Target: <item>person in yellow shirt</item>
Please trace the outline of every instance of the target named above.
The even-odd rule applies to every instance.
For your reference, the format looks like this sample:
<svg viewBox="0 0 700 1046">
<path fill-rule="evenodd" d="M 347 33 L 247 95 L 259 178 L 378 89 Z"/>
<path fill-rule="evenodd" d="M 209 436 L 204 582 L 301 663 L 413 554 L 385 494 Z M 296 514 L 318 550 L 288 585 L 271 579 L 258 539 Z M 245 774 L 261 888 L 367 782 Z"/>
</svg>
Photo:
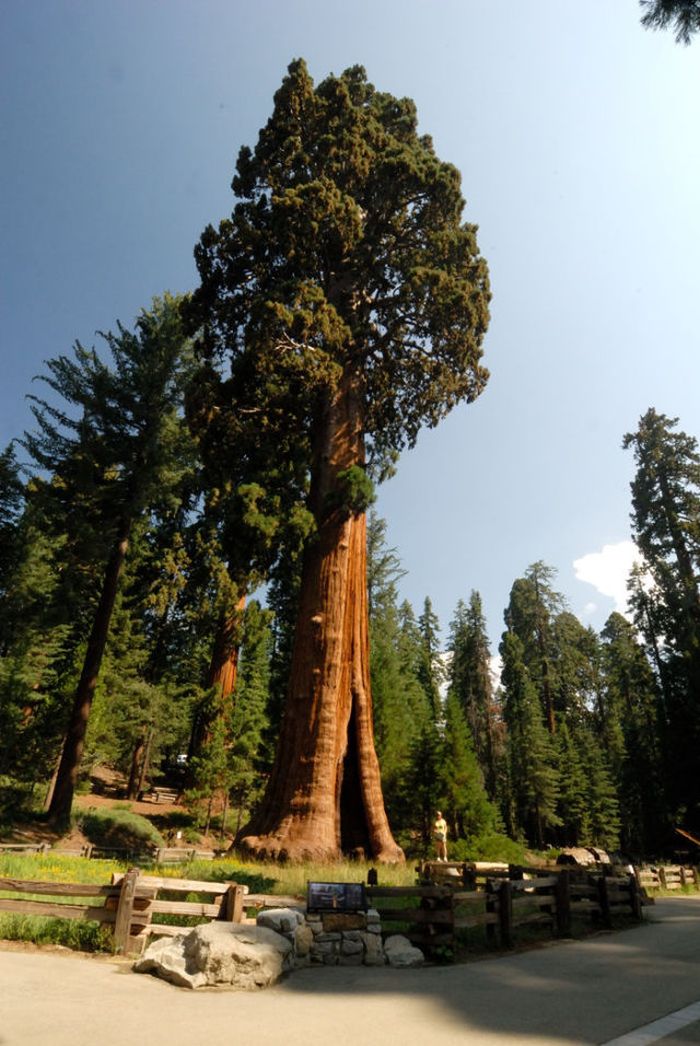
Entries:
<svg viewBox="0 0 700 1046">
<path fill-rule="evenodd" d="M 435 841 L 438 861 L 447 861 L 447 849 L 446 845 L 447 833 L 447 824 L 442 815 L 441 811 L 436 811 L 436 819 L 433 826 L 433 834 Z"/>
</svg>

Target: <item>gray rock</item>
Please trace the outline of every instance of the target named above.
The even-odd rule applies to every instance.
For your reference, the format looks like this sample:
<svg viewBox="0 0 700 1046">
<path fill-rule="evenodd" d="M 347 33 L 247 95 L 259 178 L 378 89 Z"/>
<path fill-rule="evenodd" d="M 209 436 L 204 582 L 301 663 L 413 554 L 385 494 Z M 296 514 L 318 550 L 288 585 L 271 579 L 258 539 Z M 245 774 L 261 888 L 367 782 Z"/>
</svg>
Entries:
<svg viewBox="0 0 700 1046">
<path fill-rule="evenodd" d="M 364 956 L 363 961 L 366 966 L 383 966 L 386 962 L 381 936 L 369 932 L 362 935 L 364 950 Z"/>
<path fill-rule="evenodd" d="M 296 927 L 294 935 L 294 945 L 295 953 L 298 958 L 307 957 L 314 942 L 314 934 L 309 926 L 303 924 Z"/>
<path fill-rule="evenodd" d="M 193 988 L 215 985 L 222 985 L 242 990 L 251 990 L 266 987 L 276 982 L 282 974 L 293 966 L 293 948 L 290 941 L 266 927 L 241 925 L 222 922 L 214 922 L 194 928 L 189 934 L 171 939 L 165 938 L 154 942 L 134 965 L 134 971 L 141 973 L 153 973 L 177 985 Z"/>
<path fill-rule="evenodd" d="M 384 947 L 387 960 L 390 966 L 398 968 L 404 968 L 421 966 L 424 961 L 424 956 L 421 950 L 413 946 L 407 938 L 401 935 L 393 935 L 386 940 Z"/>
<path fill-rule="evenodd" d="M 305 921 L 302 913 L 295 909 L 289 908 L 280 908 L 264 910 L 258 913 L 256 919 L 257 925 L 265 927 L 282 934 L 292 933 Z"/>
<path fill-rule="evenodd" d="M 363 956 L 361 952 L 356 954 L 341 955 L 339 958 L 339 965 L 344 966 L 359 966 L 363 964 Z"/>
<path fill-rule="evenodd" d="M 341 943 L 340 951 L 342 956 L 358 955 L 362 956 L 364 949 L 363 944 L 361 940 L 356 940 L 348 939 L 345 937 Z"/>
</svg>

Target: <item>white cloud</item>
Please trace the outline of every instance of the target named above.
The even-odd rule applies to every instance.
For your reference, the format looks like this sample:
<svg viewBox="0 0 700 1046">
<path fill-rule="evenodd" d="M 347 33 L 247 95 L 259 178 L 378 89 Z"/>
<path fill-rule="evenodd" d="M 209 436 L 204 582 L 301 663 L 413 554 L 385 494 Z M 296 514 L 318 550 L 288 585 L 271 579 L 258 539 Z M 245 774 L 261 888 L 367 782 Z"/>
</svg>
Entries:
<svg viewBox="0 0 700 1046">
<path fill-rule="evenodd" d="M 628 597 L 626 584 L 633 565 L 642 561 L 635 543 L 629 540 L 613 544 L 604 545 L 601 551 L 587 554 L 573 562 L 576 578 L 592 585 L 597 591 L 613 600 L 617 611 L 626 615 Z M 586 612 L 594 606 L 594 604 L 587 604 Z"/>
<path fill-rule="evenodd" d="M 584 617 L 590 617 L 596 612 L 598 608 L 598 604 L 592 601 L 585 604 L 582 613 Z"/>
</svg>

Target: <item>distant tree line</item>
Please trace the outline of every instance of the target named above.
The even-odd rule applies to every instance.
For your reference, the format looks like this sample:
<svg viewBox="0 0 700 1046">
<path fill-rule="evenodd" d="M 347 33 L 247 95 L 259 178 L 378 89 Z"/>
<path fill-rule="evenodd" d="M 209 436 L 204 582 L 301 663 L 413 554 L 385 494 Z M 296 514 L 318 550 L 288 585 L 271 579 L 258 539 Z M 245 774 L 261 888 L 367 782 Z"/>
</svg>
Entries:
<svg viewBox="0 0 700 1046">
<path fill-rule="evenodd" d="M 207 485 L 207 468 L 186 421 L 186 394 L 194 365 L 191 345 L 181 327 L 182 300 L 166 296 L 140 315 L 133 333 L 122 327 L 105 337 L 106 355 L 76 345 L 73 355 L 50 361 L 45 378 L 53 397 L 33 400 L 37 429 L 20 441 L 36 468 L 20 469 L 14 445 L 0 455 L 0 781 L 42 795 L 69 752 L 73 789 L 100 762 L 122 771 L 132 798 L 149 783 L 167 756 L 189 753 L 187 789 L 209 811 L 229 807 L 233 829 L 242 826 L 260 800 L 272 765 L 291 661 L 300 572 L 299 539 L 270 575 L 265 608 L 255 599 L 241 606 L 239 580 L 223 548 L 222 529 L 235 525 L 248 545 L 271 527 L 253 489 L 238 515 L 224 511 L 227 492 Z M 538 847 L 589 844 L 649 851 L 666 843 L 672 826 L 700 824 L 700 785 L 695 771 L 700 734 L 700 458 L 695 440 L 677 429 L 677 422 L 650 409 L 623 444 L 634 451 L 637 467 L 632 489 L 633 534 L 644 561 L 629 578 L 631 619 L 614 612 L 600 634 L 580 623 L 555 587 L 555 571 L 539 561 L 512 583 L 496 675 L 480 595 L 473 591 L 458 603 L 444 641 L 429 597 L 418 611 L 397 595 L 403 571 L 396 551 L 387 547 L 385 521 L 371 515 L 367 541 L 374 733 L 387 809 L 397 840 L 412 853 L 429 849 L 435 808 L 443 809 L 460 854 L 487 852 L 510 838 Z M 221 631 L 227 632 L 236 667 L 222 686 Z"/>
</svg>

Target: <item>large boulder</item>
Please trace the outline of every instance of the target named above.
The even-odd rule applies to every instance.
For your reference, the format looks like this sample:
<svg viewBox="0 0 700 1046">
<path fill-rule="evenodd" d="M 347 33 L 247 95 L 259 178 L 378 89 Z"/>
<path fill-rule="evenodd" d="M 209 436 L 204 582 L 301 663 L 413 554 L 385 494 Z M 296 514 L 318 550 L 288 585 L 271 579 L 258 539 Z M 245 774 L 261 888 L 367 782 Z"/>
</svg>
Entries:
<svg viewBox="0 0 700 1046">
<path fill-rule="evenodd" d="M 153 973 L 177 985 L 193 988 L 216 985 L 230 987 L 240 990 L 252 990 L 267 987 L 276 982 L 282 974 L 293 967 L 293 945 L 288 939 L 266 927 L 217 922 L 213 922 L 195 928 L 186 935 L 158 940 L 148 947 L 142 958 L 134 964 L 135 972 Z"/>
<path fill-rule="evenodd" d="M 385 941 L 384 948 L 387 962 L 391 967 L 404 968 L 421 966 L 424 961 L 424 956 L 421 950 L 413 946 L 407 938 L 401 935 L 392 935 Z"/>
</svg>

